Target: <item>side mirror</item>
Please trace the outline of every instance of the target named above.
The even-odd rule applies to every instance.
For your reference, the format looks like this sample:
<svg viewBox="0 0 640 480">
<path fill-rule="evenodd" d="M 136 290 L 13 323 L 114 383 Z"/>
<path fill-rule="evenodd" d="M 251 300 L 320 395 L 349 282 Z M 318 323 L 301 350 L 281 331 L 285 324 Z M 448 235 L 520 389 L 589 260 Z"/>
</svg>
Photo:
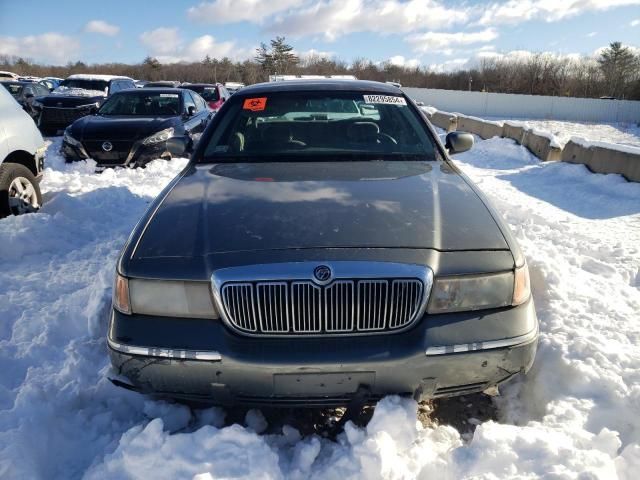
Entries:
<svg viewBox="0 0 640 480">
<path fill-rule="evenodd" d="M 171 154 L 173 156 L 179 157 L 184 155 L 187 149 L 187 140 L 183 137 L 170 137 L 166 142 L 167 149 Z"/>
<path fill-rule="evenodd" d="M 192 105 L 187 108 L 187 116 L 193 116 L 195 114 L 196 110 L 195 106 Z"/>
<path fill-rule="evenodd" d="M 25 95 L 25 99 L 30 100 L 32 100 L 34 98 L 34 94 L 32 93 L 26 93 Z"/>
<path fill-rule="evenodd" d="M 474 142 L 473 135 L 468 133 L 455 131 L 447 134 L 445 144 L 445 146 L 450 154 L 454 154 L 461 153 L 467 151 L 472 148 Z"/>
</svg>

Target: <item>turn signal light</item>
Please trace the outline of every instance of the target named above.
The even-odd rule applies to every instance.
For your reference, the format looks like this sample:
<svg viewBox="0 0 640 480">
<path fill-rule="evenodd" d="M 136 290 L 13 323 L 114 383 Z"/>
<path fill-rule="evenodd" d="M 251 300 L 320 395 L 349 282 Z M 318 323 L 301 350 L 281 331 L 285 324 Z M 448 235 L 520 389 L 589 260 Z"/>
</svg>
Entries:
<svg viewBox="0 0 640 480">
<path fill-rule="evenodd" d="M 113 295 L 113 307 L 122 313 L 126 314 L 130 314 L 131 310 L 128 279 L 116 273 Z"/>
<path fill-rule="evenodd" d="M 525 263 L 520 267 L 515 269 L 514 288 L 512 305 L 519 305 L 527 301 L 531 295 L 530 278 L 527 264 Z"/>
</svg>

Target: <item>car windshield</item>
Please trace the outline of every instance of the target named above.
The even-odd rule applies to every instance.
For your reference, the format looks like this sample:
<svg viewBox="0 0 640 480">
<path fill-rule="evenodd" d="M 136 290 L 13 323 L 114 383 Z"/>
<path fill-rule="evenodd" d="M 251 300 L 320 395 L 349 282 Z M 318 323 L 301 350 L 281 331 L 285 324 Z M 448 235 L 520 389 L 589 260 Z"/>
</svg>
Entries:
<svg viewBox="0 0 640 480">
<path fill-rule="evenodd" d="M 2 83 L 3 86 L 8 90 L 11 95 L 15 97 L 19 97 L 23 87 L 21 84 L 13 83 Z"/>
<path fill-rule="evenodd" d="M 60 85 L 60 87 L 73 88 L 88 90 L 100 91 L 104 91 L 108 86 L 108 82 L 104 80 L 73 79 L 65 79 Z"/>
<path fill-rule="evenodd" d="M 187 88 L 194 91 L 200 95 L 207 101 L 216 101 L 220 98 L 216 87 L 212 86 L 188 86 L 184 88 Z"/>
<path fill-rule="evenodd" d="M 230 104 L 213 133 L 204 151 L 202 162 L 247 161 L 329 161 L 352 160 L 435 160 L 436 150 L 433 138 L 418 112 L 407 103 L 404 96 L 372 94 L 357 92 L 278 92 L 251 96 L 234 96 L 229 100 Z"/>
<path fill-rule="evenodd" d="M 131 115 L 154 116 L 172 116 L 179 115 L 180 111 L 180 95 L 177 93 L 169 93 L 142 91 L 121 92 L 115 94 L 106 101 L 98 111 L 98 115 Z"/>
</svg>

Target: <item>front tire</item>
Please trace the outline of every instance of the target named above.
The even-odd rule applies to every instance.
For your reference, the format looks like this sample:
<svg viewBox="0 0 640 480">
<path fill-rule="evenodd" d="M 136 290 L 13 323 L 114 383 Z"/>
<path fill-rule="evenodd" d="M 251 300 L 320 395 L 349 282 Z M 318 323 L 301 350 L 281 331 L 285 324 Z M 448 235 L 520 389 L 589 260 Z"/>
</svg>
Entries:
<svg viewBox="0 0 640 480">
<path fill-rule="evenodd" d="M 38 184 L 32 172 L 26 167 L 19 164 L 9 163 L 0 164 L 0 219 L 9 215 L 18 215 L 37 211 L 42 206 L 42 195 Z"/>
</svg>

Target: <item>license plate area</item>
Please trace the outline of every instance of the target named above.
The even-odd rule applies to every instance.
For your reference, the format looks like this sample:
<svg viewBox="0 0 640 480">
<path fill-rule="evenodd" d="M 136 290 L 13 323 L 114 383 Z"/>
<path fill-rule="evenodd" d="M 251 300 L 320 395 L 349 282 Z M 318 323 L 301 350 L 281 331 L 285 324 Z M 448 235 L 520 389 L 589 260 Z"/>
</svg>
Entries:
<svg viewBox="0 0 640 480">
<path fill-rule="evenodd" d="M 375 372 L 342 372 L 338 373 L 308 373 L 274 374 L 273 378 L 274 382 L 274 395 L 301 396 L 321 396 L 341 394 L 355 393 L 361 385 L 373 387 L 375 382 Z"/>
</svg>

